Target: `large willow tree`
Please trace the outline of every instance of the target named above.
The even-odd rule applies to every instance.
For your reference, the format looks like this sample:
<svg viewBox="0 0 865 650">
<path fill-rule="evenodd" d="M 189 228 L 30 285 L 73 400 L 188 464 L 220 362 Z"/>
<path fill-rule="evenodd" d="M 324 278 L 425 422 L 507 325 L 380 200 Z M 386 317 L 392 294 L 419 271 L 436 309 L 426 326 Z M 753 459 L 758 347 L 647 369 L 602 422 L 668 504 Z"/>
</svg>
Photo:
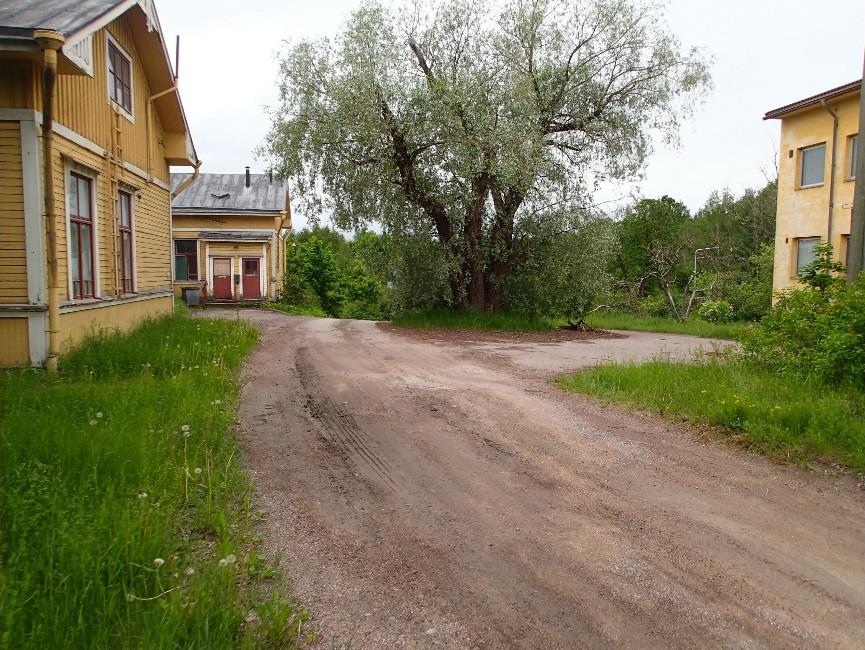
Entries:
<svg viewBox="0 0 865 650">
<path fill-rule="evenodd" d="M 695 50 L 685 51 L 669 31 L 657 6 L 626 0 L 509 0 L 495 4 L 457 0 L 418 3 L 410 11 L 369 1 L 352 14 L 338 36 L 287 46 L 281 61 L 280 94 L 266 148 L 277 171 L 294 180 L 294 193 L 307 210 L 328 211 L 342 228 L 378 223 L 389 234 L 427 235 L 436 238 L 454 305 L 492 310 L 501 306 L 504 280 L 530 253 L 532 236 L 550 215 L 573 214 L 599 182 L 638 176 L 656 132 L 674 140 L 680 123 L 709 83 L 706 63 Z"/>
</svg>

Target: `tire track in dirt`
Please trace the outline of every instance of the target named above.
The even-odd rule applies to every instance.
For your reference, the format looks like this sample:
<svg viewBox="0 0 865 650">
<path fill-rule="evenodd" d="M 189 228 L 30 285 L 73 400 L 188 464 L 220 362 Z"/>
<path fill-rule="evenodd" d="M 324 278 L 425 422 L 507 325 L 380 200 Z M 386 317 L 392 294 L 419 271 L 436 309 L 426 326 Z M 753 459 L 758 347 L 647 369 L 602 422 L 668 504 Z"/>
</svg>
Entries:
<svg viewBox="0 0 865 650">
<path fill-rule="evenodd" d="M 386 488 L 396 494 L 400 493 L 399 486 L 392 476 L 392 468 L 389 460 L 377 452 L 369 438 L 362 430 L 353 416 L 343 409 L 323 392 L 320 377 L 309 357 L 310 353 L 308 347 L 299 347 L 296 353 L 295 366 L 300 383 L 306 394 L 305 404 L 310 417 L 320 423 L 330 446 L 336 449 L 338 453 L 356 466 L 361 464 L 367 467 L 379 478 Z"/>
</svg>

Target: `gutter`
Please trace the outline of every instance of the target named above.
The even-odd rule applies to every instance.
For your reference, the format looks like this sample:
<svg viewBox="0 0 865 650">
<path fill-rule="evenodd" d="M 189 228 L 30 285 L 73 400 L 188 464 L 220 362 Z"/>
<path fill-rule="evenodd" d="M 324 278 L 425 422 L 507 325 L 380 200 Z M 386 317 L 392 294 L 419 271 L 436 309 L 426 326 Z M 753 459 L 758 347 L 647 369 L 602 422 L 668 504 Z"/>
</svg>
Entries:
<svg viewBox="0 0 865 650">
<path fill-rule="evenodd" d="M 42 130 L 44 189 L 44 208 L 47 236 L 48 287 L 48 357 L 46 361 L 46 369 L 53 374 L 58 371 L 59 352 L 60 290 L 58 276 L 57 232 L 53 166 L 53 117 L 57 70 L 57 53 L 65 41 L 61 33 L 51 30 L 34 30 L 34 38 L 42 49 L 44 58 L 43 73 L 43 111 Z"/>
<path fill-rule="evenodd" d="M 152 180 L 152 106 L 154 101 L 159 98 L 177 90 L 178 87 L 176 81 L 172 86 L 165 90 L 150 96 L 147 100 L 146 108 L 147 152 L 147 168 L 148 180 Z"/>
<path fill-rule="evenodd" d="M 830 114 L 833 120 L 833 137 L 831 159 L 829 189 L 828 223 L 827 232 L 827 244 L 832 245 L 832 222 L 834 210 L 835 188 L 835 183 L 837 156 L 837 146 L 839 123 L 837 112 L 829 107 L 825 99 L 821 99 L 820 104 L 823 109 Z"/>
</svg>

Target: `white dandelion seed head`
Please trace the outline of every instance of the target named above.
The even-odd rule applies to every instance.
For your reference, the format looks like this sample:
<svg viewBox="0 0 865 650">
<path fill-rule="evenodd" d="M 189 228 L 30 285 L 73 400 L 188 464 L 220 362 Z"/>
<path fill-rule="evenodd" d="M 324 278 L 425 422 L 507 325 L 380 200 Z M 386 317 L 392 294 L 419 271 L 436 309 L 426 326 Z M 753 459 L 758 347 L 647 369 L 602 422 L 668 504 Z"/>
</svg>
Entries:
<svg viewBox="0 0 865 650">
<path fill-rule="evenodd" d="M 191 434 L 189 434 L 191 433 L 187 431 L 183 433 L 183 437 L 185 438 L 189 438 Z"/>
<path fill-rule="evenodd" d="M 141 500 L 146 499 L 148 495 L 148 493 L 146 492 L 142 492 L 138 494 L 138 499 Z"/>
<path fill-rule="evenodd" d="M 158 557 L 153 560 L 153 564 L 158 568 L 164 565 L 165 561 L 164 559 Z"/>
<path fill-rule="evenodd" d="M 185 575 L 187 576 L 191 576 L 194 575 L 195 571 L 193 567 L 188 567 L 185 571 Z"/>
<path fill-rule="evenodd" d="M 197 475 L 202 473 L 202 469 L 200 467 L 196 467 L 194 470 L 194 473 L 197 474 Z"/>
<path fill-rule="evenodd" d="M 220 567 L 226 567 L 228 564 L 227 560 L 225 558 L 221 558 L 218 563 Z"/>
<path fill-rule="evenodd" d="M 185 424 L 181 426 L 181 431 L 186 432 L 187 432 L 190 430 L 190 426 L 187 424 Z"/>
<path fill-rule="evenodd" d="M 94 415 L 96 415 L 96 418 L 101 418 L 103 417 L 103 413 L 102 412 L 98 412 Z"/>
<path fill-rule="evenodd" d="M 154 508 L 159 508 L 161 504 L 159 503 L 161 502 L 154 502 L 153 505 Z"/>
<path fill-rule="evenodd" d="M 236 555 L 232 554 L 229 554 L 226 558 L 226 559 L 229 564 L 233 564 L 237 561 Z"/>
<path fill-rule="evenodd" d="M 97 420 L 93 419 L 94 420 L 90 420 L 89 423 L 92 427 L 93 426 L 97 425 Z"/>
</svg>

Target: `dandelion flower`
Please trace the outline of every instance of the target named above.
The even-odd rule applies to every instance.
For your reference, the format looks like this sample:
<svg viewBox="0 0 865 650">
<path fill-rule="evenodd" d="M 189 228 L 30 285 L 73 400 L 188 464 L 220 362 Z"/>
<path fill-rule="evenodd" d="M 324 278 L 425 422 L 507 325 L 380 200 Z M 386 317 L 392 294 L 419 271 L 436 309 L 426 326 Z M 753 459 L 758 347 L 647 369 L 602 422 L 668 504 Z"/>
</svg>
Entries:
<svg viewBox="0 0 865 650">
<path fill-rule="evenodd" d="M 97 424 L 97 420 L 93 419 L 94 420 L 90 420 L 89 423 L 91 426 L 95 426 Z"/>
<path fill-rule="evenodd" d="M 226 567 L 228 564 L 227 560 L 224 558 L 222 559 L 220 559 L 218 564 L 219 564 L 220 567 Z"/>
<path fill-rule="evenodd" d="M 102 412 L 98 412 L 94 415 L 96 415 L 96 418 L 101 418 L 103 417 L 103 413 Z"/>
<path fill-rule="evenodd" d="M 164 559 L 158 557 L 153 560 L 154 565 L 158 568 L 159 568 L 164 565 L 165 561 Z"/>
<path fill-rule="evenodd" d="M 185 424 L 181 426 L 181 430 L 184 432 L 188 432 L 190 430 L 190 426 L 187 424 Z"/>
<path fill-rule="evenodd" d="M 194 473 L 198 475 L 199 475 L 202 473 L 202 469 L 199 467 L 197 467 L 194 469 Z"/>
<path fill-rule="evenodd" d="M 141 500 L 146 499 L 148 495 L 148 493 L 146 492 L 142 492 L 138 494 L 138 499 Z"/>
<path fill-rule="evenodd" d="M 191 432 L 187 431 L 183 433 L 183 437 L 185 438 L 189 438 L 191 434 L 189 433 Z"/>
</svg>

